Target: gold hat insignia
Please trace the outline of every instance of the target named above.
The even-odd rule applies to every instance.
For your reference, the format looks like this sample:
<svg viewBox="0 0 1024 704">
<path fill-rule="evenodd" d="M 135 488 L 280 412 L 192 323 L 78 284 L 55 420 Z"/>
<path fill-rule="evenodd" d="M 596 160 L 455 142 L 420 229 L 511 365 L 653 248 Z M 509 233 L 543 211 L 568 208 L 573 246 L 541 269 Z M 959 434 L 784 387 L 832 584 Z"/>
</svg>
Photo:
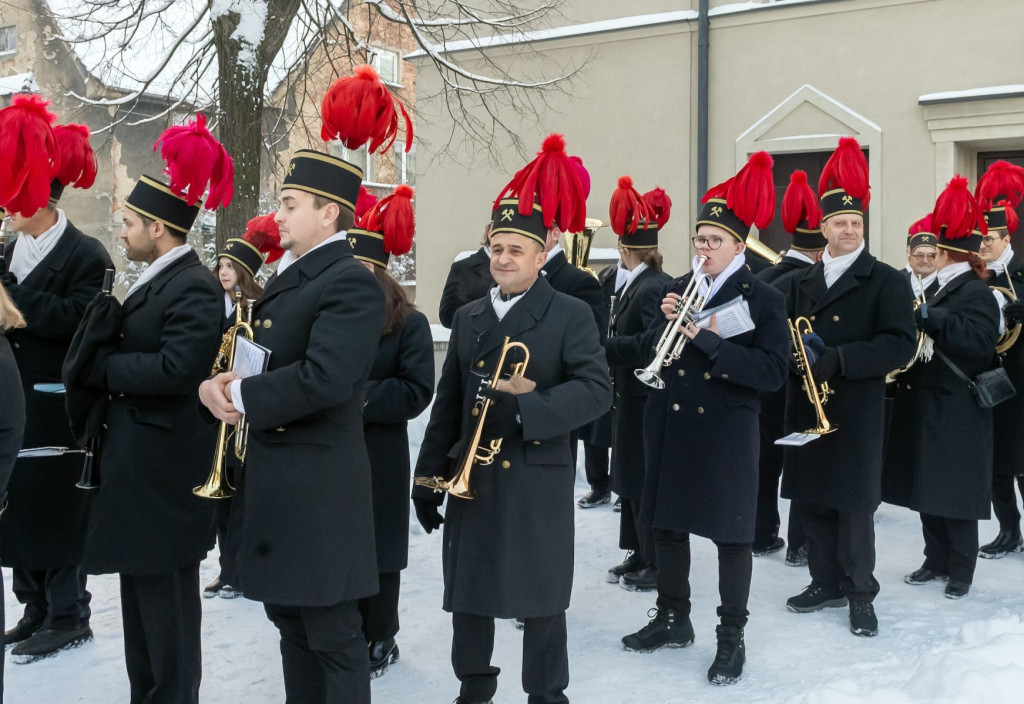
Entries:
<svg viewBox="0 0 1024 704">
<path fill-rule="evenodd" d="M 842 203 L 845 205 L 852 205 L 853 203 L 853 197 L 849 195 L 844 195 L 842 198 Z"/>
<path fill-rule="evenodd" d="M 710 212 L 713 217 L 719 217 L 723 211 L 723 207 L 715 205 L 717 206 L 713 206 Z"/>
<path fill-rule="evenodd" d="M 513 215 L 515 210 L 511 208 L 507 208 L 502 211 L 501 222 L 507 221 L 512 222 Z"/>
</svg>

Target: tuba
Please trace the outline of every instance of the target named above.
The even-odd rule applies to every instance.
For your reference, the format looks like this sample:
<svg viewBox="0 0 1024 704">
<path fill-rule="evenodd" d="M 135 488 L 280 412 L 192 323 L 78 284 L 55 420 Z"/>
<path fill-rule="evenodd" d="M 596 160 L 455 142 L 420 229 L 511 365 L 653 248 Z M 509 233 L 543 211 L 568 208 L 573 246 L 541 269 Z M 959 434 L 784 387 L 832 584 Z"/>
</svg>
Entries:
<svg viewBox="0 0 1024 704">
<path fill-rule="evenodd" d="M 596 278 L 597 275 L 593 269 L 588 266 L 589 257 L 592 243 L 597 230 L 603 226 L 602 220 L 587 218 L 585 222 L 585 227 L 583 231 L 578 233 L 566 233 L 567 256 L 571 264 L 577 268 L 590 274 Z"/>
<path fill-rule="evenodd" d="M 921 356 L 927 340 L 927 334 L 922 331 L 918 331 L 918 343 L 914 354 L 908 362 L 903 366 L 892 371 L 887 374 L 885 380 L 887 384 L 893 383 L 898 375 L 907 372 Z M 926 296 L 923 283 L 923 277 L 917 276 L 920 289 L 920 293 L 915 299 L 913 305 L 914 311 L 923 310 L 922 316 L 927 318 L 927 311 Z"/>
<path fill-rule="evenodd" d="M 472 436 L 462 449 L 457 463 L 458 471 L 450 481 L 440 477 L 415 477 L 415 484 L 428 487 L 437 492 L 444 491 L 455 497 L 466 499 L 475 499 L 475 494 L 470 485 L 472 467 L 477 464 L 484 466 L 492 464 L 496 455 L 500 453 L 503 441 L 502 437 L 489 440 L 486 447 L 481 444 L 481 438 L 488 410 L 492 402 L 491 398 L 481 397 L 471 411 L 477 420 Z M 495 388 L 501 379 L 507 353 L 514 348 L 523 349 L 524 361 L 510 365 L 509 377 L 524 374 L 529 361 L 530 354 L 526 345 L 520 342 L 510 342 L 510 337 L 505 337 L 501 352 L 493 375 L 488 385 L 489 388 Z"/>
<path fill-rule="evenodd" d="M 701 284 L 706 282 L 710 286 L 713 277 L 705 273 L 694 274 L 672 311 L 677 317 L 669 320 L 661 337 L 655 348 L 655 357 L 647 367 L 633 371 L 635 376 L 646 385 L 656 389 L 662 389 L 665 385 L 659 373 L 662 367 L 668 366 L 680 358 L 688 338 L 681 332 L 681 326 L 692 321 L 692 316 L 702 310 L 706 300 L 698 294 Z M 708 257 L 702 254 L 699 260 L 698 269 L 704 264 Z"/>
<path fill-rule="evenodd" d="M 815 410 L 817 417 L 817 427 L 804 431 L 805 434 L 824 435 L 835 431 L 837 427 L 830 424 L 825 415 L 823 407 L 834 392 L 829 386 L 827 382 L 817 384 L 814 379 L 803 341 L 803 335 L 814 333 L 810 321 L 804 316 L 788 321 L 797 364 L 803 375 L 803 388 Z"/>
<path fill-rule="evenodd" d="M 245 441 L 248 431 L 244 416 L 235 428 L 229 429 L 228 423 L 220 422 L 212 467 L 205 484 L 193 488 L 193 493 L 201 497 L 215 499 L 229 498 L 235 494 L 235 490 L 227 480 L 224 464 L 229 442 L 234 435 L 235 441 L 234 453 L 238 459 L 244 461 L 245 455 Z M 228 371 L 233 367 L 237 339 L 240 335 L 252 341 L 253 330 L 248 319 L 243 321 L 241 288 L 236 285 L 234 294 L 236 306 L 236 321 L 223 335 L 221 346 L 212 368 L 213 375 Z M 251 314 L 251 301 L 248 307 L 247 319 Z"/>
<path fill-rule="evenodd" d="M 1001 355 L 1008 351 L 1016 342 L 1021 333 L 1022 325 L 1019 323 L 1011 328 L 1007 327 L 997 342 L 995 350 L 997 354 Z M 991 286 L 990 289 L 1001 292 L 1010 302 L 1016 302 L 1017 298 L 1008 269 L 1004 266 L 1004 273 L 1007 279 L 1008 287 Z"/>
<path fill-rule="evenodd" d="M 749 236 L 746 240 L 746 247 L 755 254 L 771 263 L 773 265 L 777 265 L 783 259 L 783 255 L 776 252 L 758 239 Z"/>
</svg>

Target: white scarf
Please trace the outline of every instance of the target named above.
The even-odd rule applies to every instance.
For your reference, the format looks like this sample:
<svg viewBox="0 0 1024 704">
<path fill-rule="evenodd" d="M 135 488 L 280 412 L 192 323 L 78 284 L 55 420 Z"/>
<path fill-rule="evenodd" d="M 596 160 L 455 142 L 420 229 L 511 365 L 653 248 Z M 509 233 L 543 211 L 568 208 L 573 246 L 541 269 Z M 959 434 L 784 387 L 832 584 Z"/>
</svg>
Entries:
<svg viewBox="0 0 1024 704">
<path fill-rule="evenodd" d="M 921 294 L 922 290 L 927 290 L 937 278 L 938 272 L 936 271 L 922 278 L 921 279 L 908 264 L 906 268 L 910 275 L 910 280 L 914 297 L 919 298 Z"/>
<path fill-rule="evenodd" d="M 528 293 L 529 289 L 507 301 L 503 301 L 500 297 L 500 286 L 495 286 L 489 292 L 492 307 L 498 320 L 501 321 L 514 305 L 524 297 Z"/>
<path fill-rule="evenodd" d="M 971 270 L 971 264 L 968 262 L 955 262 L 937 271 L 937 279 L 940 286 L 940 290 L 946 286 L 951 280 L 964 273 Z"/>
<path fill-rule="evenodd" d="M 824 252 L 822 259 L 824 267 L 824 275 L 826 286 L 829 289 L 849 268 L 860 255 L 864 249 L 865 245 L 863 240 L 856 250 L 851 253 L 834 257 L 830 255 L 827 246 Z"/>
<path fill-rule="evenodd" d="M 797 261 L 802 261 L 812 265 L 816 262 L 804 253 L 795 249 L 791 249 L 786 252 L 785 257 L 793 259 Z"/>
<path fill-rule="evenodd" d="M 286 250 L 279 261 L 276 273 L 279 276 L 300 257 L 296 255 L 290 250 Z M 326 245 L 343 239 L 347 239 L 347 231 L 343 230 L 329 237 L 322 242 L 316 245 L 306 252 L 303 256 L 307 255 L 316 249 Z"/>
<path fill-rule="evenodd" d="M 564 251 L 560 244 L 556 244 L 551 250 L 547 252 L 546 257 L 545 264 L 551 261 L 551 259 L 559 253 Z"/>
<path fill-rule="evenodd" d="M 719 291 L 730 276 L 746 265 L 745 252 L 741 250 L 733 259 L 728 266 L 713 279 L 712 285 L 709 288 L 705 280 L 698 288 L 699 295 L 703 296 L 706 302 L 711 300 L 715 294 Z M 695 256 L 692 262 L 691 270 L 694 276 L 698 276 L 702 273 L 699 262 L 699 256 Z"/>
<path fill-rule="evenodd" d="M 1008 243 L 1003 252 L 997 259 L 986 263 L 987 268 L 993 271 L 996 275 L 1005 274 L 1008 276 L 1008 265 L 1013 256 L 1012 246 Z"/>
<path fill-rule="evenodd" d="M 648 264 L 642 262 L 631 271 L 626 270 L 626 275 L 625 280 L 621 287 L 620 295 L 624 294 L 631 284 L 639 275 L 641 273 L 648 268 Z"/>
<path fill-rule="evenodd" d="M 229 293 L 225 291 L 224 295 L 225 315 L 226 318 L 234 318 L 235 299 L 233 293 Z"/>
<path fill-rule="evenodd" d="M 19 235 L 10 266 L 10 270 L 21 283 L 52 250 L 66 229 L 67 221 L 64 210 L 57 208 L 57 220 L 55 224 L 36 238 L 26 232 Z"/>
<path fill-rule="evenodd" d="M 186 243 L 175 247 L 149 264 L 140 276 L 127 292 L 125 299 L 126 300 L 134 293 L 139 290 L 147 283 L 152 280 L 162 271 L 175 261 L 191 251 L 191 247 Z"/>
</svg>

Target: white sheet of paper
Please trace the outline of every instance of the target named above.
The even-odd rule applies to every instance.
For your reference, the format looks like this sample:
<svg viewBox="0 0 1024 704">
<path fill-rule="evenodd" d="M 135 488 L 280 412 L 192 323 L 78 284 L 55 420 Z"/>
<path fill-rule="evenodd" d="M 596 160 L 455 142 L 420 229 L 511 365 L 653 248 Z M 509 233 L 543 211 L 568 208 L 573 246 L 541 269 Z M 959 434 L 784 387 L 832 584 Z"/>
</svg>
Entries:
<svg viewBox="0 0 1024 704">
<path fill-rule="evenodd" d="M 271 352 L 270 350 L 244 337 L 239 336 L 236 340 L 235 352 L 232 370 L 237 377 L 243 379 L 261 373 L 267 369 Z"/>
<path fill-rule="evenodd" d="M 750 315 L 748 302 L 742 297 L 738 296 L 730 301 L 713 309 L 705 309 L 694 316 L 694 321 L 700 328 L 708 328 L 710 324 L 711 315 L 716 315 L 716 323 L 720 338 L 727 339 L 755 329 L 755 325 Z"/>
<path fill-rule="evenodd" d="M 821 435 L 816 433 L 804 433 L 796 432 L 775 441 L 773 444 L 783 446 L 802 446 L 821 437 Z"/>
</svg>

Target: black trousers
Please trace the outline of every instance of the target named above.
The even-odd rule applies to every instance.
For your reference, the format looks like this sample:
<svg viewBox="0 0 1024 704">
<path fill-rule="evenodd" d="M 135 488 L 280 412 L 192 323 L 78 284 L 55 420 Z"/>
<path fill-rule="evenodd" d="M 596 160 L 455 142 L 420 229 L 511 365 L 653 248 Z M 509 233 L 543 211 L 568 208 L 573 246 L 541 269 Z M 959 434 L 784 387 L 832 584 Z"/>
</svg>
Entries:
<svg viewBox="0 0 1024 704">
<path fill-rule="evenodd" d="M 979 551 L 978 521 L 947 518 L 924 514 L 920 514 L 925 545 L 924 550 L 925 559 L 924 566 L 937 574 L 949 575 L 951 579 L 968 584 L 972 583 Z"/>
<path fill-rule="evenodd" d="M 264 607 L 268 616 L 278 629 L 281 637 L 280 645 L 287 704 L 370 704 L 370 676 L 367 644 L 362 632 L 358 601 L 351 600 L 328 606 L 288 606 L 265 603 Z"/>
<path fill-rule="evenodd" d="M 587 481 L 592 490 L 598 490 L 605 491 L 609 489 L 610 478 L 609 467 L 609 448 L 584 441 L 585 472 Z"/>
<path fill-rule="evenodd" d="M 358 606 L 362 621 L 362 631 L 367 642 L 374 641 L 383 641 L 395 636 L 400 629 L 398 610 L 401 572 L 378 573 L 379 590 L 376 595 L 358 600 Z"/>
<path fill-rule="evenodd" d="M 1014 485 L 1014 478 L 1021 494 L 1024 498 L 1024 476 L 1015 476 L 1000 474 L 993 474 L 992 497 L 993 511 L 999 522 L 1000 531 L 1020 531 L 1021 514 L 1017 507 L 1017 500 Z"/>
<path fill-rule="evenodd" d="M 648 526 L 641 523 L 639 519 L 641 504 L 640 499 L 629 499 L 620 497 L 621 501 L 619 542 L 620 548 L 637 552 L 648 565 L 656 565 L 655 540 L 654 531 Z"/>
<path fill-rule="evenodd" d="M 872 602 L 879 590 L 879 585 L 873 574 L 875 559 L 873 512 L 860 512 L 842 511 L 811 502 L 800 502 L 800 514 L 807 537 L 808 555 L 808 564 L 812 582 L 834 593 L 843 593 L 850 601 Z"/>
<path fill-rule="evenodd" d="M 689 534 L 655 529 L 658 592 L 657 605 L 659 609 L 673 609 L 689 617 L 691 610 L 691 594 L 689 578 L 691 556 Z M 747 609 L 752 571 L 751 543 L 728 544 L 715 541 L 718 551 L 720 605 L 716 611 L 723 625 L 743 628 L 746 624 L 749 613 Z"/>
<path fill-rule="evenodd" d="M 197 702 L 202 672 L 201 649 L 201 601 L 199 583 L 199 563 L 195 562 L 170 573 L 155 575 L 120 575 L 120 586 L 126 662 L 130 685 L 131 704 L 193 704 Z"/>
<path fill-rule="evenodd" d="M 78 565 L 65 567 L 39 570 L 29 570 L 18 568 L 12 569 L 12 589 L 18 601 L 25 605 L 25 615 L 45 618 L 45 626 L 60 630 L 74 630 L 89 625 L 91 593 L 86 590 L 86 575 Z"/>
<path fill-rule="evenodd" d="M 528 694 L 528 704 L 564 704 L 569 701 L 564 693 L 569 681 L 566 622 L 564 612 L 553 616 L 524 619 L 522 688 Z M 484 702 L 490 700 L 497 690 L 497 679 L 501 669 L 491 665 L 495 627 L 494 618 L 455 612 L 453 616 L 452 663 L 454 673 L 461 683 L 460 696 L 468 702 Z"/>
</svg>

